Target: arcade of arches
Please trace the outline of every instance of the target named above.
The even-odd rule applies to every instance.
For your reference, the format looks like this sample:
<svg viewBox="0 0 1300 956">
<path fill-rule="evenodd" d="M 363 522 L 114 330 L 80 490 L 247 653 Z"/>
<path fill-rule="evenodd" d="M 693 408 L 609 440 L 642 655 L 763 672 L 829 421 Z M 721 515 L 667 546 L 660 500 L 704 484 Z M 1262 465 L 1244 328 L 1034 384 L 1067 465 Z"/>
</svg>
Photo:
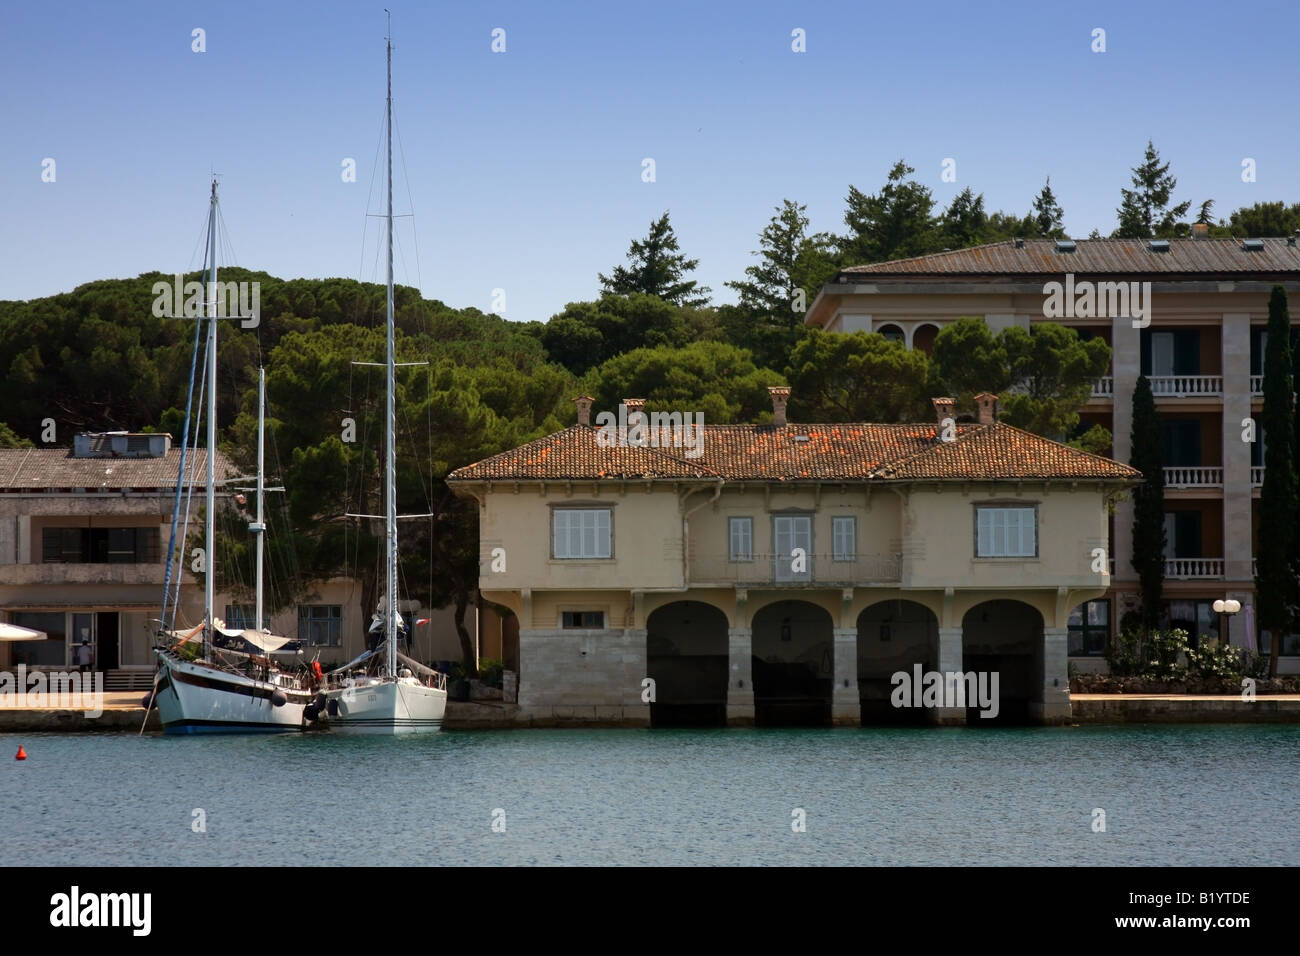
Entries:
<svg viewBox="0 0 1300 956">
<path fill-rule="evenodd" d="M 722 609 L 704 600 L 670 600 L 651 611 L 646 620 L 646 662 L 656 690 L 649 705 L 651 726 L 692 725 L 696 726 L 753 725 L 764 726 L 967 723 L 981 726 L 1000 723 L 1059 722 L 1070 717 L 1066 664 L 1066 628 L 1045 628 L 1043 613 L 1020 600 L 997 598 L 974 604 L 960 617 L 961 627 L 943 628 L 934 610 L 918 601 L 894 597 L 869 604 L 858 613 L 854 628 L 840 628 L 824 605 L 805 599 L 775 599 L 745 613 L 749 627 L 736 627 Z M 981 715 L 978 699 L 944 700 L 940 706 L 898 706 L 894 701 L 895 675 L 933 672 L 996 673 L 997 716 Z"/>
</svg>

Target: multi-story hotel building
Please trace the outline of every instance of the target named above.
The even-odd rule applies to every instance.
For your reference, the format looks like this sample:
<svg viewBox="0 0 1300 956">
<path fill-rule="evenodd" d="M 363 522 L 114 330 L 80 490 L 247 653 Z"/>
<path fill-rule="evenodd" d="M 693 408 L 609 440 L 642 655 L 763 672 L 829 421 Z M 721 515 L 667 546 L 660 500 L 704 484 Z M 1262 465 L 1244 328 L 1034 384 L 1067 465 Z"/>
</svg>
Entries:
<svg viewBox="0 0 1300 956">
<path fill-rule="evenodd" d="M 1131 455 L 1132 396 L 1139 374 L 1148 375 L 1164 425 L 1167 539 L 1165 605 L 1171 622 L 1196 634 L 1219 635 L 1220 620 L 1211 607 L 1218 598 L 1238 598 L 1245 608 L 1228 622 L 1236 641 L 1254 628 L 1254 546 L 1269 517 L 1258 512 L 1265 437 L 1256 429 L 1256 442 L 1244 441 L 1250 420 L 1260 415 L 1267 304 L 1272 286 L 1281 283 L 1292 300 L 1292 329 L 1300 318 L 1300 250 L 1294 237 L 1254 240 L 1197 238 L 1170 240 L 1018 240 L 844 269 L 820 291 L 806 315 L 807 323 L 833 332 L 873 331 L 928 352 L 943 325 L 963 316 L 980 316 L 994 330 L 1043 322 L 1062 322 L 1086 337 L 1102 337 L 1112 349 L 1111 372 L 1097 382 L 1083 412 L 1083 428 L 1099 422 L 1113 433 L 1112 458 L 1127 462 Z M 1113 582 L 1105 595 L 1072 610 L 1070 659 L 1083 670 L 1099 668 L 1103 651 L 1125 611 L 1135 606 L 1139 583 L 1131 564 L 1132 503 L 1120 500 L 1111 519 Z M 1068 283 L 1071 288 L 1122 282 L 1125 293 L 1151 291 L 1139 317 L 1136 299 L 1110 285 L 1090 305 L 1049 318 L 1047 283 Z M 1279 671 L 1300 673 L 1300 635 L 1286 635 Z M 1113 306 L 1128 299 L 1128 310 Z"/>
</svg>

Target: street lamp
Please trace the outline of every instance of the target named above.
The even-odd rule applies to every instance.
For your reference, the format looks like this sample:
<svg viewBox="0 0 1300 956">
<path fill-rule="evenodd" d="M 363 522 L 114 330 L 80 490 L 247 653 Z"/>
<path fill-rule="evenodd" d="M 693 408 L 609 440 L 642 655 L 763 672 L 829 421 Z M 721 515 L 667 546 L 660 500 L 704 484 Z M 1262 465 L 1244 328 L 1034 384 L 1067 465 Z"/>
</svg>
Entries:
<svg viewBox="0 0 1300 956">
<path fill-rule="evenodd" d="M 1225 643 L 1229 643 L 1228 634 L 1227 617 L 1240 611 L 1241 607 L 1240 601 L 1233 599 L 1220 599 L 1213 602 L 1213 610 L 1221 615 L 1220 639 Z"/>
</svg>

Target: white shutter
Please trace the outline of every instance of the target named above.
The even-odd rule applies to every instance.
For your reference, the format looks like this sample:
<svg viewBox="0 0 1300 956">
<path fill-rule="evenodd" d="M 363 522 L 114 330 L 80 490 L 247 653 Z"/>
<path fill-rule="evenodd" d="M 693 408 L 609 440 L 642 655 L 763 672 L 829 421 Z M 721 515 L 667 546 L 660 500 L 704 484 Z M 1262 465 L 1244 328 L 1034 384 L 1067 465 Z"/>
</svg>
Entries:
<svg viewBox="0 0 1300 956">
<path fill-rule="evenodd" d="M 609 558 L 612 554 L 611 527 L 611 514 L 609 510 L 602 509 L 595 512 L 597 520 L 597 550 L 595 556 L 602 558 Z"/>
</svg>

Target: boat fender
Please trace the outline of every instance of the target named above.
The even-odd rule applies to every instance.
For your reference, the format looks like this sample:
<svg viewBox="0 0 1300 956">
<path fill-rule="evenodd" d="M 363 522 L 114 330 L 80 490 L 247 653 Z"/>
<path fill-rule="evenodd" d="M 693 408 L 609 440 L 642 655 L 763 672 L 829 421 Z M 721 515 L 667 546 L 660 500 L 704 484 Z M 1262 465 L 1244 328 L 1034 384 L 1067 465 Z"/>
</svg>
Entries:
<svg viewBox="0 0 1300 956">
<path fill-rule="evenodd" d="M 319 713 L 318 707 L 314 704 L 309 704 L 304 708 L 303 715 L 304 719 L 308 722 L 314 722 L 317 720 Z"/>
<path fill-rule="evenodd" d="M 325 693 L 318 693 L 315 698 L 314 702 L 314 706 L 317 713 L 325 712 L 327 699 Z"/>
<path fill-rule="evenodd" d="M 283 707 L 287 702 L 287 695 L 282 690 L 276 689 L 271 696 L 271 702 L 274 707 Z"/>
<path fill-rule="evenodd" d="M 339 713 L 339 702 L 335 699 L 328 700 L 327 711 L 330 717 L 337 717 Z"/>
</svg>

